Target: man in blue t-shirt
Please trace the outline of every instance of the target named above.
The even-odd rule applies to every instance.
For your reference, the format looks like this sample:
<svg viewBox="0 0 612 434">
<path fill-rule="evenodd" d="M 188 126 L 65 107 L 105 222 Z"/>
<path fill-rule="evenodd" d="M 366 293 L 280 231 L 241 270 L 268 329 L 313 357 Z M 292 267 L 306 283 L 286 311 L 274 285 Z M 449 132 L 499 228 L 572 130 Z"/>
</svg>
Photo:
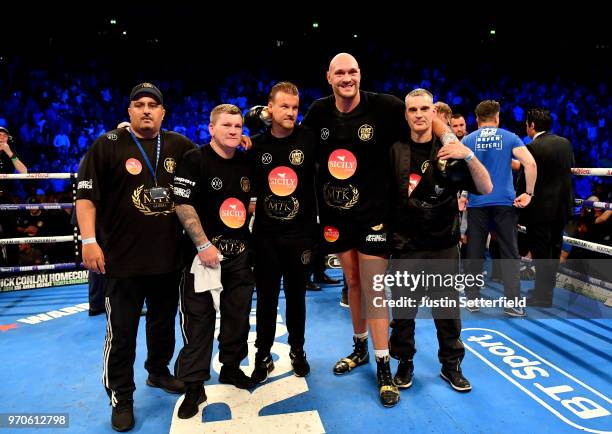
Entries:
<svg viewBox="0 0 612 434">
<path fill-rule="evenodd" d="M 493 192 L 487 195 L 469 195 L 467 262 L 466 266 L 469 273 L 478 273 L 482 271 L 482 263 L 487 236 L 490 230 L 494 228 L 500 247 L 500 256 L 502 260 L 502 273 L 504 284 L 504 294 L 507 299 L 512 300 L 520 297 L 519 253 L 517 243 L 517 232 L 518 214 L 514 208 L 523 208 L 529 205 L 534 189 L 537 173 L 536 163 L 519 136 L 499 127 L 500 104 L 493 100 L 484 100 L 476 106 L 475 113 L 477 118 L 478 130 L 471 133 L 463 139 L 463 143 L 472 150 L 487 169 L 493 182 Z M 516 159 L 525 167 L 526 192 L 517 197 L 515 193 L 511 168 L 512 158 Z M 513 307 L 507 306 L 503 311 L 510 316 L 525 316 L 524 310 L 517 306 Z M 470 299 L 479 298 L 478 287 L 470 287 L 466 292 Z"/>
</svg>

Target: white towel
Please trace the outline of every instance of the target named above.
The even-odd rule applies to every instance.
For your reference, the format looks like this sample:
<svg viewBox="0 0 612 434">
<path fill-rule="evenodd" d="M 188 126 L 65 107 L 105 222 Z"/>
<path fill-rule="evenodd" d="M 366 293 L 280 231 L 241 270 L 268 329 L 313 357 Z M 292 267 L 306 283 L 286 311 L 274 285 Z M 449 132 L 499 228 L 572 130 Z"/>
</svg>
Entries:
<svg viewBox="0 0 612 434">
<path fill-rule="evenodd" d="M 201 263 L 198 255 L 195 255 L 190 271 L 194 276 L 194 289 L 196 293 L 200 293 L 210 291 L 212 297 L 215 310 L 219 313 L 220 299 L 220 294 L 223 289 L 221 282 L 221 264 L 216 268 L 207 267 Z M 219 261 L 222 261 L 224 258 L 219 252 L 218 255 Z"/>
</svg>

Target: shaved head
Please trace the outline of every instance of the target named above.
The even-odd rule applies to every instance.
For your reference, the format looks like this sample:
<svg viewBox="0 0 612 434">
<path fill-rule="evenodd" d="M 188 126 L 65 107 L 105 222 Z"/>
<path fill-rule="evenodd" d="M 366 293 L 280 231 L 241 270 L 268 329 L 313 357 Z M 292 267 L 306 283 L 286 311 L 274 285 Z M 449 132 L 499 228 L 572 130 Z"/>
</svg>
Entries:
<svg viewBox="0 0 612 434">
<path fill-rule="evenodd" d="M 361 76 L 359 66 L 356 59 L 351 54 L 345 53 L 339 53 L 331 60 L 327 74 L 327 80 L 332 88 L 336 101 L 337 108 L 342 112 L 348 112 L 358 105 L 360 100 L 359 93 Z"/>
<path fill-rule="evenodd" d="M 333 57 L 330 63 L 328 71 L 331 72 L 336 69 L 347 66 L 352 67 L 359 69 L 358 63 L 355 57 L 348 53 L 339 53 Z"/>
</svg>

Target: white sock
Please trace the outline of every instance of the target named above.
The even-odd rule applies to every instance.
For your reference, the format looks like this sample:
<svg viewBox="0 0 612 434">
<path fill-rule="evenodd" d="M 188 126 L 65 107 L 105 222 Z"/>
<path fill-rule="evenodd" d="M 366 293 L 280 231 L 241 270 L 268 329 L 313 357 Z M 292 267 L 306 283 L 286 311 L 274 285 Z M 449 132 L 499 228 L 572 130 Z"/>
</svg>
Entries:
<svg viewBox="0 0 612 434">
<path fill-rule="evenodd" d="M 380 350 L 376 350 L 376 348 L 374 351 L 376 359 L 381 359 L 386 357 L 389 356 L 389 349 Z"/>
<path fill-rule="evenodd" d="M 360 340 L 364 339 L 368 337 L 368 333 L 367 331 L 363 333 L 354 333 L 354 337 Z"/>
</svg>

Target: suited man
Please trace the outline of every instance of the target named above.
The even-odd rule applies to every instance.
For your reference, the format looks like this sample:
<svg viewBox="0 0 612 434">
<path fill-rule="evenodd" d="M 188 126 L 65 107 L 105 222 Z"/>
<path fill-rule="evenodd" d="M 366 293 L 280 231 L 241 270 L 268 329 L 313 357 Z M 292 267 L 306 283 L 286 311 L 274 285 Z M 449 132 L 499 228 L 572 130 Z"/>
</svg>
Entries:
<svg viewBox="0 0 612 434">
<path fill-rule="evenodd" d="M 527 300 L 527 306 L 551 307 L 562 242 L 562 233 L 566 223 L 573 212 L 574 202 L 571 169 L 575 163 L 572 144 L 568 139 L 549 133 L 552 122 L 550 111 L 539 108 L 527 110 L 526 119 L 526 132 L 533 140 L 527 147 L 535 159 L 538 169 L 538 173 L 531 205 L 523 210 L 522 221 L 526 223 L 529 248 L 535 261 L 536 271 L 535 290 Z"/>
</svg>

